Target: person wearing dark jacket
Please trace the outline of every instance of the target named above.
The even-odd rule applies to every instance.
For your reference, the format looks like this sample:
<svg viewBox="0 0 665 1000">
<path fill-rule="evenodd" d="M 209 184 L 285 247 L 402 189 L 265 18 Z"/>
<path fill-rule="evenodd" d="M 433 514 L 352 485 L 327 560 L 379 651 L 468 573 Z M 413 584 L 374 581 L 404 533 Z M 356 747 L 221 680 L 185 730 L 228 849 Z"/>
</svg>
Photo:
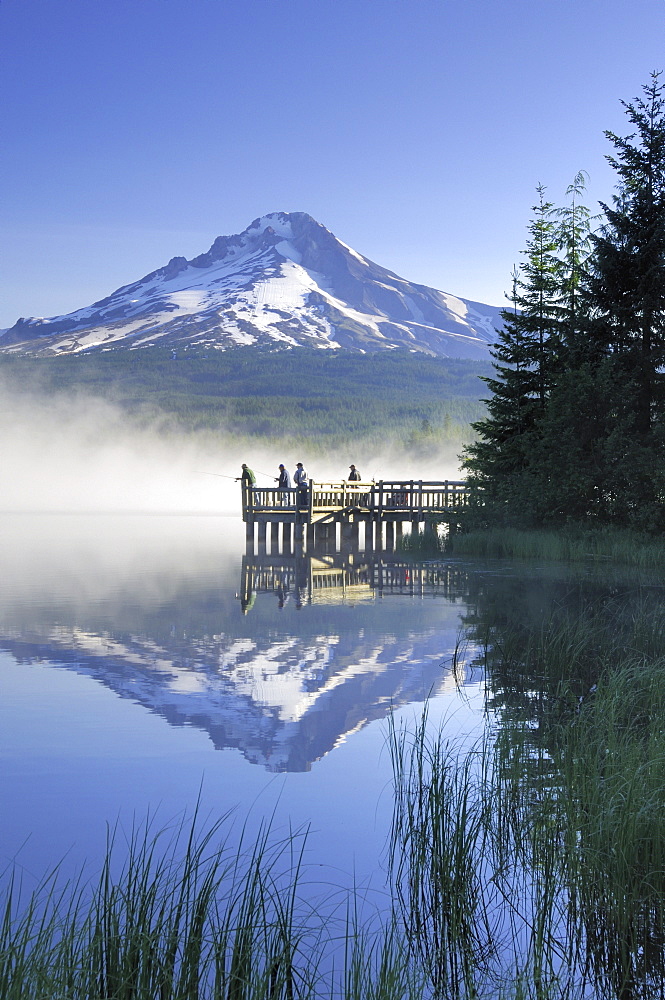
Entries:
<svg viewBox="0 0 665 1000">
<path fill-rule="evenodd" d="M 350 464 L 350 471 L 348 477 L 348 481 L 361 481 L 361 474 L 356 468 L 354 464 Z"/>
<path fill-rule="evenodd" d="M 291 489 L 291 479 L 288 471 L 282 463 L 279 466 L 280 475 L 276 479 L 279 488 L 285 491 Z M 289 492 L 282 492 L 280 495 L 281 504 L 285 505 L 289 503 Z"/>
<path fill-rule="evenodd" d="M 307 503 L 308 485 L 308 475 L 304 467 L 302 462 L 298 462 L 293 478 L 294 483 L 298 490 L 298 506 L 303 506 Z"/>
<path fill-rule="evenodd" d="M 235 479 L 241 482 L 242 497 L 243 509 L 251 505 L 251 488 L 256 484 L 256 477 L 254 472 L 244 463 L 241 464 L 242 471 L 241 476 Z"/>
<path fill-rule="evenodd" d="M 254 472 L 244 463 L 241 464 L 242 472 L 241 476 L 236 478 L 236 481 L 241 481 L 244 487 L 254 486 L 256 483 L 256 477 Z"/>
</svg>

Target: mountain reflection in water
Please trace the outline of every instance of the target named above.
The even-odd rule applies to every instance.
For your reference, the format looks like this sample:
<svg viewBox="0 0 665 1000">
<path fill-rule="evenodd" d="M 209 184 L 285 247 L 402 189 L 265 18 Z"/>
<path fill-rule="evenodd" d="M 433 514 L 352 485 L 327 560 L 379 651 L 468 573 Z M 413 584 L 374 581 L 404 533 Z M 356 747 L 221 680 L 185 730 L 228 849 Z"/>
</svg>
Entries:
<svg viewBox="0 0 665 1000">
<path fill-rule="evenodd" d="M 123 698 L 137 702 L 176 726 L 193 726 L 207 733 L 216 749 L 237 748 L 247 760 L 271 771 L 304 771 L 353 732 L 397 708 L 465 682 L 465 676 L 452 676 L 451 666 L 468 579 L 461 565 L 443 561 L 415 568 L 393 552 L 365 557 L 357 552 L 316 552 L 291 556 L 242 554 L 235 518 L 77 518 L 55 517 L 41 520 L 16 518 L 3 524 L 4 577 L 0 585 L 0 647 L 21 663 L 46 663 L 91 676 Z"/>
</svg>

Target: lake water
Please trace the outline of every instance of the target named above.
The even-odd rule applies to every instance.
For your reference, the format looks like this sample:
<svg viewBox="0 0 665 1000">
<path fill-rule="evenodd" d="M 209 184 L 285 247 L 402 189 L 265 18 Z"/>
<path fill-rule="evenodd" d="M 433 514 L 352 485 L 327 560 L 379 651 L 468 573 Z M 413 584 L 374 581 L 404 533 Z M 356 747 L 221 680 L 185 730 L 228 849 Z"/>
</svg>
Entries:
<svg viewBox="0 0 665 1000">
<path fill-rule="evenodd" d="M 304 897 L 322 913 L 343 910 L 348 889 L 355 886 L 360 917 L 389 912 L 388 837 L 394 813 L 393 775 L 388 741 L 390 717 L 414 731 L 426 705 L 431 726 L 440 728 L 455 750 L 477 743 L 497 711 L 503 733 L 527 734 L 523 784 L 517 769 L 520 802 L 535 805 L 541 782 L 540 762 L 550 774 L 550 749 L 527 739 L 547 691 L 530 669 L 521 673 L 521 654 L 492 666 L 492 678 L 485 678 L 483 653 L 521 624 L 537 636 L 553 608 L 584 617 L 584 609 L 620 608 L 626 622 L 647 598 L 662 605 L 662 581 L 607 568 L 524 565 L 442 558 L 414 565 L 395 553 L 371 554 L 335 546 L 297 555 L 246 551 L 243 524 L 232 516 L 4 515 L 0 522 L 0 872 L 17 871 L 26 892 L 59 863 L 62 876 L 99 873 L 109 827 L 119 829 L 121 839 L 149 819 L 153 833 L 197 816 L 203 827 L 223 818 L 230 848 L 269 821 L 275 840 L 306 829 Z M 520 860 L 505 885 L 520 892 L 521 925 L 499 892 L 492 941 L 504 972 L 530 953 L 532 886 L 537 893 L 540 865 Z M 570 972 L 584 996 L 615 996 L 607 965 L 613 927 L 589 938 L 589 955 L 579 950 Z M 564 970 L 556 939 L 567 940 L 568 890 L 561 885 L 553 900 L 554 977 Z M 660 942 L 648 974 L 656 992 L 621 992 L 621 997 L 663 996 L 665 969 Z M 639 947 L 620 973 L 642 967 Z M 597 686 L 576 689 L 573 676 L 573 696 L 582 702 Z M 597 980 L 585 982 L 588 961 L 599 970 Z M 482 869 L 490 857 L 482 845 L 476 859 Z M 555 851 L 559 851 L 558 830 L 549 822 Z M 555 709 L 560 699 L 556 683 L 550 691 Z M 587 929 L 583 926 L 574 931 L 583 943 Z M 481 892 L 493 893 L 493 877 Z M 594 992 L 602 980 L 610 992 Z"/>
<path fill-rule="evenodd" d="M 85 863 L 94 871 L 103 853 L 107 823 L 127 828 L 150 813 L 158 826 L 198 811 L 207 821 L 232 811 L 236 830 L 269 817 L 277 831 L 310 826 L 307 857 L 328 884 L 385 887 L 385 840 L 392 812 L 391 765 L 386 743 L 390 710 L 415 721 L 429 697 L 431 718 L 440 719 L 450 733 L 477 733 L 483 721 L 484 681 L 471 647 L 455 671 L 451 667 L 465 617 L 473 613 L 471 580 L 483 575 L 452 559 L 418 569 L 396 564 L 388 554 L 371 565 L 361 554 L 320 553 L 300 559 L 246 555 L 242 522 L 233 517 L 6 515 L 0 523 L 3 574 L 0 580 L 0 869 L 16 863 L 29 884 L 63 859 L 65 872 Z"/>
</svg>

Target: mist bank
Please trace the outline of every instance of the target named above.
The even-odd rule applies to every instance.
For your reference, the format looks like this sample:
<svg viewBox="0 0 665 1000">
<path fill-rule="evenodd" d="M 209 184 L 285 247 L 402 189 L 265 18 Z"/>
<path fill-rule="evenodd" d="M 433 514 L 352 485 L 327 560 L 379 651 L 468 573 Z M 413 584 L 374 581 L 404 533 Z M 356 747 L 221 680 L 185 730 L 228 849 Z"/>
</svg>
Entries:
<svg viewBox="0 0 665 1000">
<path fill-rule="evenodd" d="M 0 384 L 0 412 L 6 432 L 0 437 L 0 457 L 3 473 L 0 490 L 0 512 L 123 512 L 152 513 L 240 514 L 240 489 L 236 479 L 243 461 L 256 471 L 259 485 L 272 485 L 282 462 L 292 473 L 298 460 L 304 462 L 310 477 L 320 480 L 346 478 L 352 461 L 366 478 L 458 478 L 457 447 L 441 445 L 432 433 L 421 447 L 379 435 L 342 438 L 323 450 L 315 438 L 240 436 L 227 427 L 193 429 L 178 427 L 170 413 L 155 414 L 150 420 L 114 402 L 79 391 L 75 393 L 18 390 L 5 379 Z"/>
</svg>

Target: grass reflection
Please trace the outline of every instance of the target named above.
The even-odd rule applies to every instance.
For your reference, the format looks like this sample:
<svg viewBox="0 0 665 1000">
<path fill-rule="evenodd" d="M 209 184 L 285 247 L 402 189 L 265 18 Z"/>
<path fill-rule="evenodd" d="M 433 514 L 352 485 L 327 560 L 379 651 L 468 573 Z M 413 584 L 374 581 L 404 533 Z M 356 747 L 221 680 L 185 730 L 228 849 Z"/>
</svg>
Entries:
<svg viewBox="0 0 665 1000">
<path fill-rule="evenodd" d="M 488 647 L 488 697 L 496 714 L 496 733 L 471 749 L 446 742 L 445 732 L 432 732 L 424 719 L 413 731 L 393 730 L 391 738 L 395 779 L 395 816 L 390 843 L 395 893 L 411 948 L 426 973 L 433 997 L 553 997 L 662 998 L 665 991 L 665 644 L 659 604 L 642 602 L 637 608 L 613 602 L 590 605 L 574 616 L 560 609 L 539 626 L 495 633 Z"/>
</svg>

